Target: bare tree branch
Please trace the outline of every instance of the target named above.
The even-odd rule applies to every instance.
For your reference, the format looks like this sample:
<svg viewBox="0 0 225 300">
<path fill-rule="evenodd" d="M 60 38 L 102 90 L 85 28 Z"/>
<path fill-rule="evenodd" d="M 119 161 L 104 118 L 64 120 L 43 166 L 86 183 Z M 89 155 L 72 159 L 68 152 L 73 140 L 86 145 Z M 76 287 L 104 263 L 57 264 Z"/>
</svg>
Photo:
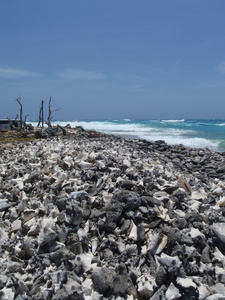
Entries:
<svg viewBox="0 0 225 300">
<path fill-rule="evenodd" d="M 23 128 L 24 130 L 28 130 L 29 126 L 26 124 L 27 118 L 29 115 L 28 113 L 25 117 L 23 124 Z"/>
<path fill-rule="evenodd" d="M 8 117 L 5 118 L 9 120 L 9 122 L 11 129 L 17 130 L 16 131 L 21 133 L 21 132 L 20 128 L 16 127 L 13 123 L 11 119 L 11 116 L 10 118 Z M 12 131 L 13 135 L 16 136 L 18 135 L 13 132 L 15 131 Z M 15 121 L 16 120 L 18 116 L 17 114 Z"/>
<path fill-rule="evenodd" d="M 51 101 L 52 97 L 50 95 L 48 110 L 48 117 L 46 123 L 48 126 L 48 127 L 52 127 L 51 123 L 52 117 L 52 113 L 57 111 L 61 109 L 59 108 L 60 109 L 56 109 L 52 111 L 51 108 Z"/>
<path fill-rule="evenodd" d="M 59 125 L 56 126 L 61 129 L 63 133 L 64 136 L 68 134 L 67 133 L 66 129 Z"/>
<path fill-rule="evenodd" d="M 21 96 L 17 98 L 16 99 L 16 100 L 20 106 L 20 129 L 22 132 L 22 119 L 23 109 L 21 101 Z"/>
<path fill-rule="evenodd" d="M 40 127 L 42 123 L 42 129 L 44 126 L 44 115 L 43 106 L 44 102 L 42 99 L 41 104 L 41 106 L 39 112 L 39 121 L 37 127 Z"/>
</svg>

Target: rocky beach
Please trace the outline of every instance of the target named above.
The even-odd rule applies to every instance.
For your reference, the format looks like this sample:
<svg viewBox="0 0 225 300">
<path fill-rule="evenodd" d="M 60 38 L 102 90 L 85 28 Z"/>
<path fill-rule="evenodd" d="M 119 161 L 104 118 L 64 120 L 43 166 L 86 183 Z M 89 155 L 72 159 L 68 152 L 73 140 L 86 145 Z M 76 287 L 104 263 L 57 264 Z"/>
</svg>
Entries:
<svg viewBox="0 0 225 300">
<path fill-rule="evenodd" d="M 162 141 L 151 142 L 91 132 L 79 129 L 72 134 L 20 142 L 0 143 L 0 299 L 28 300 L 33 299 L 79 299 L 90 300 L 111 299 L 166 300 L 183 299 L 225 299 L 225 153 L 214 152 L 208 149 L 187 148 L 182 145 L 170 146 Z"/>
</svg>

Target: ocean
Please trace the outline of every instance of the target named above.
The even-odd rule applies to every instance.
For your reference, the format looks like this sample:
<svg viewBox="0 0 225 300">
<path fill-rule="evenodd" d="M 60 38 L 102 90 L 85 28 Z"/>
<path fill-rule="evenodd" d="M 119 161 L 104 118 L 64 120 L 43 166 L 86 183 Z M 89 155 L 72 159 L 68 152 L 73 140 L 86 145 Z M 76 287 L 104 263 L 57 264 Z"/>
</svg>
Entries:
<svg viewBox="0 0 225 300">
<path fill-rule="evenodd" d="M 163 140 L 170 145 L 183 144 L 184 146 L 196 148 L 207 148 L 215 151 L 224 152 L 225 150 L 225 120 L 184 120 L 186 119 L 178 120 L 136 120 L 125 119 L 121 120 L 78 120 L 80 121 L 70 120 L 52 121 L 52 125 L 60 124 L 62 126 L 69 124 L 73 127 L 80 126 L 87 130 L 94 130 L 105 133 L 119 135 L 129 138 L 141 138 L 150 141 Z M 32 121 L 32 124 L 36 126 L 38 124 Z"/>
</svg>

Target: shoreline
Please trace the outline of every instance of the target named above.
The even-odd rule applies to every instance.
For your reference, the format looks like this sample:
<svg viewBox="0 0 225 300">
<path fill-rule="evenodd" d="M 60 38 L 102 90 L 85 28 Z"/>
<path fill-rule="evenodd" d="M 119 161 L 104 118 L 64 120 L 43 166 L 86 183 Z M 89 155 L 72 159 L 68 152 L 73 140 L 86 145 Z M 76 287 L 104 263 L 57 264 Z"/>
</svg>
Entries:
<svg viewBox="0 0 225 300">
<path fill-rule="evenodd" d="M 0 294 L 14 299 L 20 296 L 29 299 L 72 299 L 115 299 L 144 300 L 153 297 L 172 297 L 175 293 L 178 297 L 198 299 L 203 293 L 206 298 L 211 295 L 219 296 L 225 294 L 225 258 L 223 254 L 225 249 L 225 155 L 208 149 L 189 148 L 182 145 L 169 146 L 163 141 L 150 142 L 140 139 L 129 139 L 119 136 L 80 129 L 74 134 L 14 143 L 0 143 L 0 250 L 2 261 L 0 268 L 1 279 Z M 10 286 L 9 275 L 15 284 Z"/>
<path fill-rule="evenodd" d="M 188 147 L 207 148 L 220 152 L 225 151 L 224 136 L 224 121 L 208 120 L 184 120 L 182 123 L 177 120 L 170 120 L 166 121 L 160 120 L 132 120 L 128 121 L 122 120 L 95 120 L 89 121 L 81 120 L 79 121 L 56 121 L 52 123 L 55 125 L 59 124 L 63 126 L 70 124 L 71 127 L 81 126 L 87 130 L 94 130 L 113 134 L 128 135 L 133 134 L 150 141 L 161 140 L 165 140 L 169 145 L 179 144 L 183 144 Z"/>
<path fill-rule="evenodd" d="M 67 133 L 64 137 L 65 138 L 69 138 L 72 136 L 78 135 L 81 136 L 82 134 L 88 136 L 89 138 L 94 137 L 108 135 L 106 136 L 118 137 L 125 138 L 123 139 L 138 141 L 136 140 L 145 141 L 148 143 L 153 144 L 160 142 L 164 143 L 164 144 L 170 148 L 173 147 L 184 147 L 188 149 L 207 151 L 209 150 L 210 151 L 218 153 L 222 155 L 225 155 L 225 151 L 222 151 L 211 149 L 207 147 L 195 147 L 187 146 L 181 143 L 179 144 L 170 144 L 165 141 L 166 140 L 161 139 L 153 141 L 147 140 L 149 139 L 142 138 L 137 135 L 133 134 L 121 134 L 107 133 L 102 131 L 92 130 L 93 129 L 87 130 L 80 126 L 77 126 L 73 128 L 66 126 L 63 127 L 65 129 Z M 0 131 L 0 143 L 11 142 L 28 142 L 34 140 L 39 138 L 39 137 L 36 138 L 34 135 L 30 137 L 21 137 L 16 135 L 16 132 L 10 131 Z M 55 136 L 63 136 L 63 135 L 60 131 L 55 134 Z M 37 131 L 41 129 L 42 128 L 34 127 L 34 130 Z M 41 136 L 40 139 L 43 139 L 47 137 L 45 137 L 41 138 Z M 43 129 L 45 130 L 48 128 L 46 127 Z M 51 136 L 50 136 L 46 138 L 51 138 Z M 54 125 L 53 128 L 55 128 Z M 6 136 L 8 135 L 9 137 Z"/>
</svg>

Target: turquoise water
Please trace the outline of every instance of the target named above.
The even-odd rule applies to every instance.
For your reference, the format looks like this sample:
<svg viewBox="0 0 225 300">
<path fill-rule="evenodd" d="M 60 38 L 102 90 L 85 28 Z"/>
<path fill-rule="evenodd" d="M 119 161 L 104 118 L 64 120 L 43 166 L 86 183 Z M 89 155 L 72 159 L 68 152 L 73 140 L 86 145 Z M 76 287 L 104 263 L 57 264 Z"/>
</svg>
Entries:
<svg viewBox="0 0 225 300">
<path fill-rule="evenodd" d="M 56 121 L 52 122 L 53 125 L 58 124 L 63 126 L 69 124 L 73 127 L 82 126 L 84 129 L 100 131 L 106 133 L 122 135 L 128 137 L 135 137 L 145 139 L 149 141 L 163 140 L 170 145 L 182 144 L 189 147 L 200 148 L 208 148 L 215 151 L 225 151 L 225 120 L 133 120 L 126 119 L 122 120 L 78 120 L 80 121 L 68 120 Z"/>
</svg>

